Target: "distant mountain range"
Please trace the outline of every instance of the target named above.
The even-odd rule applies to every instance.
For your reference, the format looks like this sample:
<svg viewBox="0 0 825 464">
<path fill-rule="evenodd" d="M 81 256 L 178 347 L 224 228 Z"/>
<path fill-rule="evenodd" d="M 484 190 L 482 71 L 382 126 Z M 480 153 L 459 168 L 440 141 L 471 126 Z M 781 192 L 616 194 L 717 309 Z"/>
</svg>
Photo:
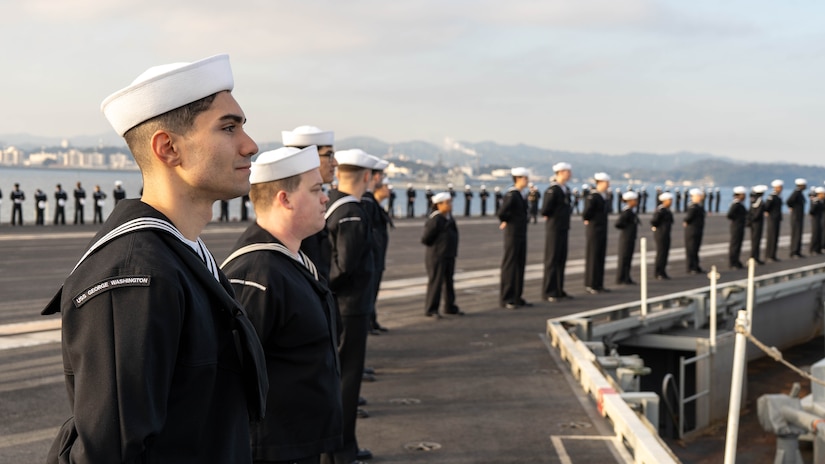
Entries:
<svg viewBox="0 0 825 464">
<path fill-rule="evenodd" d="M 631 153 L 616 155 L 562 151 L 526 145 L 503 145 L 490 141 L 474 143 L 453 141 L 448 147 L 421 141 L 389 143 L 370 137 L 352 137 L 336 141 L 336 149 L 360 148 L 368 152 L 391 159 L 403 157 L 409 161 L 419 161 L 428 166 L 468 166 L 473 168 L 475 174 L 488 173 L 493 169 L 523 166 L 530 168 L 536 176 L 549 177 L 552 173 L 552 165 L 560 161 L 572 163 L 574 170 L 574 180 L 587 180 L 594 172 L 605 171 L 612 176 L 615 184 L 624 184 L 629 180 L 654 185 L 661 185 L 667 182 L 725 186 L 767 184 L 773 179 L 782 179 L 789 185 L 797 177 L 807 178 L 810 185 L 821 185 L 825 177 L 825 167 L 783 163 L 749 163 L 705 153 L 680 152 L 671 154 Z M 60 146 L 63 138 L 37 136 L 29 134 L 0 134 L 0 147 L 12 145 L 27 151 Z M 93 147 L 125 147 L 122 139 L 112 133 L 67 138 L 72 146 L 83 149 Z M 270 150 L 281 146 L 280 142 L 259 142 L 260 151 Z"/>
</svg>

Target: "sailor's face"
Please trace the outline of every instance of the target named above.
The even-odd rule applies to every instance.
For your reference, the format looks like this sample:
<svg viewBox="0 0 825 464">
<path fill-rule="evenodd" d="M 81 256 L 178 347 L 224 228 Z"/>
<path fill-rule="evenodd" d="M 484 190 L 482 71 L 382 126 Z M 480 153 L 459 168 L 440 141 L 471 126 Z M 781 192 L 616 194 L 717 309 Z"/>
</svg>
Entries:
<svg viewBox="0 0 825 464">
<path fill-rule="evenodd" d="M 302 233 L 302 239 L 310 236 L 322 230 L 325 226 L 325 219 L 326 205 L 329 199 L 322 187 L 323 181 L 322 176 L 318 168 L 301 174 L 301 179 L 298 188 L 289 194 L 289 201 L 293 208 L 294 218 Z"/>
<path fill-rule="evenodd" d="M 246 119 L 240 106 L 229 92 L 219 92 L 209 108 L 196 117 L 192 128 L 176 142 L 181 152 L 179 169 L 184 180 L 201 199 L 211 201 L 232 199 L 248 193 L 250 188 L 249 179 L 251 158 L 258 150 L 257 145 L 243 129 Z"/>
<path fill-rule="evenodd" d="M 334 150 L 332 146 L 319 146 L 318 149 L 320 164 L 319 170 L 324 183 L 331 183 L 335 177 L 335 169 L 338 165 L 334 155 Z"/>
</svg>

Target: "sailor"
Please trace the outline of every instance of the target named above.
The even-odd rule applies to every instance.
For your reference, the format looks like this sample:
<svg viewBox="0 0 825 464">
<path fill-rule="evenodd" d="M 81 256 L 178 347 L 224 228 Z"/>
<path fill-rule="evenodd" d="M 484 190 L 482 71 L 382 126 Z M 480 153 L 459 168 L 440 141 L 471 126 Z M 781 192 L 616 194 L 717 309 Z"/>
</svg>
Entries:
<svg viewBox="0 0 825 464">
<path fill-rule="evenodd" d="M 614 212 L 619 213 L 622 211 L 622 193 L 620 188 L 615 188 L 613 196 L 611 199 L 615 198 L 616 202 L 616 206 L 614 210 L 611 201 L 611 206 L 610 213 Z M 630 191 L 630 187 L 628 187 L 628 191 Z"/>
<path fill-rule="evenodd" d="M 407 195 L 407 207 L 406 205 L 407 218 L 414 218 L 414 207 L 416 195 L 416 192 L 411 183 L 408 183 L 407 186 L 406 197 Z"/>
<path fill-rule="evenodd" d="M 74 224 L 84 224 L 84 212 L 86 197 L 86 193 L 81 184 L 82 183 L 78 181 L 75 188 L 73 193 L 75 202 L 74 204 L 75 210 L 74 220 Z"/>
<path fill-rule="evenodd" d="M 494 186 L 494 206 L 495 208 L 494 213 L 497 215 L 502 203 L 504 196 L 501 192 L 501 191 L 500 187 L 496 186 L 495 188 Z"/>
<path fill-rule="evenodd" d="M 720 187 L 716 187 L 715 190 L 715 212 L 718 213 L 720 212 L 721 194 Z"/>
<path fill-rule="evenodd" d="M 675 199 L 676 212 L 681 212 L 682 210 L 682 193 L 679 187 L 675 187 L 675 194 L 674 201 Z"/>
<path fill-rule="evenodd" d="M 670 209 L 673 202 L 673 193 L 665 192 L 658 196 L 657 200 L 659 204 L 651 219 L 652 230 L 654 233 L 654 239 L 656 246 L 655 269 L 654 275 L 657 280 L 671 280 L 666 271 L 671 241 L 671 235 L 672 225 L 674 221 L 672 213 Z"/>
<path fill-rule="evenodd" d="M 102 212 L 105 205 L 105 200 L 107 196 L 104 192 L 102 192 L 99 185 L 96 185 L 93 193 L 94 209 L 93 223 L 103 223 L 103 217 Z"/>
<path fill-rule="evenodd" d="M 44 219 L 45 211 L 47 204 L 47 196 L 41 189 L 37 189 L 34 197 L 35 201 L 36 217 L 36 225 L 44 225 Z"/>
<path fill-rule="evenodd" d="M 464 217 L 470 217 L 472 199 L 474 195 L 471 189 L 470 185 L 465 185 L 464 194 L 465 201 L 464 204 Z"/>
<path fill-rule="evenodd" d="M 124 136 L 147 185 L 142 200 L 122 200 L 44 313 L 62 312 L 63 367 L 73 415 L 60 430 L 45 462 L 103 463 L 126 462 L 251 462 L 249 423 L 263 418 L 268 383 L 263 350 L 244 308 L 235 301 L 233 289 L 199 236 L 210 219 L 214 201 L 239 196 L 248 191 L 250 159 L 258 147 L 243 129 L 246 116 L 230 92 L 234 85 L 228 56 L 220 55 L 193 63 L 178 63 L 151 68 L 126 88 L 104 99 L 102 110 L 119 135 Z"/>
<path fill-rule="evenodd" d="M 229 222 L 229 201 L 227 200 L 221 200 L 220 203 L 220 210 L 219 221 L 222 222 Z"/>
<path fill-rule="evenodd" d="M 641 214 L 646 214 L 647 212 L 647 206 L 648 194 L 646 188 L 646 186 L 643 186 L 640 193 L 640 207 L 637 207 L 637 214 L 640 210 Z"/>
<path fill-rule="evenodd" d="M 447 190 L 453 200 L 456 196 L 456 192 L 455 191 L 452 183 L 448 183 L 447 186 L 448 186 L 448 190 Z"/>
<path fill-rule="evenodd" d="M 334 462 L 347 463 L 372 456 L 368 449 L 359 450 L 355 429 L 359 395 L 364 369 L 367 339 L 374 299 L 372 288 L 375 276 L 374 240 L 372 225 L 361 200 L 372 177 L 373 158 L 361 150 L 354 149 L 336 152 L 338 189 L 330 194 L 325 217 L 331 249 L 330 288 L 334 293 L 341 316 L 342 324 L 339 348 L 342 382 L 343 430 L 343 446 L 335 452 Z"/>
<path fill-rule="evenodd" d="M 486 217 L 487 213 L 487 201 L 490 195 L 486 188 L 486 185 L 482 184 L 480 189 L 479 196 L 481 203 L 481 216 Z"/>
<path fill-rule="evenodd" d="M 388 201 L 386 210 L 390 218 L 395 218 L 394 209 L 394 205 L 396 198 L 396 193 L 393 187 L 393 185 L 389 184 L 385 184 L 387 188 L 388 192 Z"/>
<path fill-rule="evenodd" d="M 324 192 L 317 149 L 314 145 L 305 148 L 285 147 L 262 153 L 252 165 L 250 198 L 256 213 L 256 221 L 245 230 L 221 267 L 234 288 L 237 300 L 245 307 L 263 345 L 270 388 L 267 398 L 267 415 L 263 421 L 252 424 L 251 444 L 254 462 L 318 462 L 321 454 L 330 453 L 341 447 L 342 406 L 337 354 L 337 316 L 333 295 L 308 256 L 300 250 L 302 241 L 325 227 L 324 213 L 328 198 Z"/>
<path fill-rule="evenodd" d="M 507 190 L 497 214 L 500 224 L 499 228 L 504 231 L 504 251 L 501 267 L 500 306 L 509 310 L 532 305 L 522 298 L 526 260 L 528 214 L 526 201 L 523 195 L 523 190 L 527 187 L 529 180 L 529 170 L 523 167 L 511 168 L 514 185 Z"/>
<path fill-rule="evenodd" d="M 604 285 L 604 271 L 607 245 L 608 203 L 607 195 L 609 194 L 610 176 L 602 171 L 593 175 L 597 186 L 590 193 L 586 201 L 586 205 L 583 211 L 582 216 L 585 225 L 586 233 L 585 278 L 585 289 L 588 293 L 595 294 L 609 291 Z"/>
<path fill-rule="evenodd" d="M 760 254 L 761 242 L 765 217 L 765 203 L 763 200 L 763 195 L 767 190 L 767 185 L 757 185 L 752 187 L 747 224 L 751 231 L 750 237 L 751 251 L 751 256 L 757 264 L 766 264 L 760 258 Z"/>
<path fill-rule="evenodd" d="M 727 217 L 730 222 L 730 235 L 728 261 L 730 269 L 742 269 L 744 266 L 740 259 L 742 245 L 748 213 L 748 211 L 743 204 L 747 191 L 744 186 L 738 186 L 733 189 L 733 199 L 731 204 L 727 213 Z"/>
<path fill-rule="evenodd" d="M 115 183 L 115 187 L 113 191 L 113 198 L 116 206 L 122 200 L 126 198 L 126 193 L 122 185 L 122 181 L 116 179 Z"/>
<path fill-rule="evenodd" d="M 425 191 L 426 207 L 425 216 L 429 215 L 429 214 L 432 210 L 433 209 L 432 198 L 434 194 L 430 186 L 426 184 Z"/>
<path fill-rule="evenodd" d="M 764 213 L 767 221 L 767 232 L 766 259 L 776 262 L 780 261 L 777 256 L 777 250 L 782 218 L 782 209 L 783 203 L 781 195 L 783 188 L 783 180 L 777 179 L 771 182 L 771 187 L 774 189 L 765 201 Z"/>
<path fill-rule="evenodd" d="M 657 186 L 655 190 L 656 195 L 655 200 L 655 205 L 657 209 L 662 202 L 660 198 L 663 192 L 663 190 L 661 186 Z"/>
<path fill-rule="evenodd" d="M 65 205 L 67 201 L 68 197 L 67 192 L 63 190 L 61 184 L 57 184 L 55 190 L 54 198 L 56 202 L 54 220 L 54 225 L 65 225 Z"/>
<path fill-rule="evenodd" d="M 620 230 L 617 258 L 617 274 L 616 283 L 622 285 L 631 285 L 635 284 L 630 275 L 633 254 L 635 249 L 635 244 L 638 231 L 639 220 L 636 211 L 639 195 L 633 191 L 627 191 L 622 196 L 625 205 L 619 217 L 614 225 Z"/>
<path fill-rule="evenodd" d="M 707 187 L 705 190 L 705 195 L 702 203 L 703 209 L 704 207 L 707 213 L 714 213 L 714 202 L 711 200 L 709 200 L 709 197 L 714 195 L 714 191 L 712 187 Z"/>
<path fill-rule="evenodd" d="M 315 145 L 319 156 L 319 169 L 324 185 L 331 185 L 335 179 L 335 170 L 337 166 L 337 162 L 334 156 L 334 132 L 321 129 L 315 126 L 305 125 L 297 127 L 291 131 L 281 131 L 283 146 L 303 149 Z M 331 248 L 326 227 L 316 233 L 304 239 L 300 250 L 310 258 L 323 278 L 328 282 L 330 276 Z"/>
<path fill-rule="evenodd" d="M 809 247 L 810 254 L 822 254 L 823 231 L 823 213 L 825 213 L 825 202 L 822 201 L 825 199 L 825 188 L 821 187 L 812 188 L 814 195 L 811 200 L 811 205 L 809 209 L 809 214 L 811 217 L 811 235 Z"/>
<path fill-rule="evenodd" d="M 804 225 L 804 211 L 806 201 L 803 192 L 806 188 L 807 180 L 798 177 L 795 181 L 795 188 L 787 200 L 786 203 L 790 211 L 791 236 L 790 247 L 790 258 L 801 258 L 805 257 L 801 253 L 802 236 Z"/>
<path fill-rule="evenodd" d="M 536 186 L 532 182 L 528 186 L 528 190 L 527 199 L 529 214 L 529 221 L 535 224 L 537 221 L 539 205 L 541 194 Z"/>
<path fill-rule="evenodd" d="M 448 192 L 442 192 L 432 196 L 436 208 L 430 215 L 424 226 L 424 230 L 421 241 L 426 247 L 425 261 L 428 277 L 425 310 L 425 316 L 436 318 L 441 318 L 438 310 L 441 302 L 442 290 L 444 294 L 444 313 L 450 315 L 460 315 L 464 314 L 455 303 L 455 293 L 453 279 L 458 248 L 459 236 L 455 220 L 452 215 L 452 199 Z"/>
<path fill-rule="evenodd" d="M 690 199 L 689 189 L 688 191 L 687 187 L 683 193 L 683 199 L 682 210 L 683 212 L 687 212 L 688 207 Z"/>
<path fill-rule="evenodd" d="M 697 274 L 706 272 L 699 266 L 699 250 L 701 246 L 703 235 L 706 213 L 703 206 L 705 194 L 703 190 L 699 188 L 694 188 L 689 191 L 691 203 L 687 210 L 683 221 L 687 270 L 691 274 Z"/>
<path fill-rule="evenodd" d="M 366 190 L 361 199 L 364 209 L 369 217 L 371 226 L 373 230 L 374 245 L 373 256 L 375 260 L 375 270 L 372 290 L 373 294 L 372 311 L 370 317 L 370 333 L 376 335 L 389 330 L 381 325 L 377 322 L 377 313 L 375 305 L 377 301 L 377 296 L 385 267 L 386 254 L 389 240 L 389 228 L 391 220 L 374 196 L 375 188 L 383 188 L 384 172 L 389 163 L 374 156 L 370 155 L 372 161 L 371 174 Z"/>
<path fill-rule="evenodd" d="M 570 192 L 571 204 L 571 214 L 576 213 L 577 215 L 580 211 L 579 206 L 580 197 L 580 193 L 577 188 L 573 188 Z"/>
<path fill-rule="evenodd" d="M 573 298 L 565 292 L 564 287 L 565 268 L 567 259 L 571 209 L 569 190 L 567 184 L 572 174 L 572 166 L 565 162 L 560 162 L 553 165 L 554 176 L 549 186 L 544 193 L 541 213 L 545 220 L 544 272 L 543 274 L 542 299 L 551 302 L 556 302 L 564 298 Z"/>
<path fill-rule="evenodd" d="M 11 193 L 10 197 L 12 204 L 12 208 L 11 225 L 13 226 L 16 224 L 22 226 L 23 222 L 22 205 L 25 200 L 25 194 L 22 190 L 21 192 L 19 183 L 15 183 L 14 188 Z"/>
<path fill-rule="evenodd" d="M 582 184 L 580 196 L 582 203 L 582 213 L 587 207 L 588 202 L 591 192 L 591 185 L 587 184 Z"/>
</svg>

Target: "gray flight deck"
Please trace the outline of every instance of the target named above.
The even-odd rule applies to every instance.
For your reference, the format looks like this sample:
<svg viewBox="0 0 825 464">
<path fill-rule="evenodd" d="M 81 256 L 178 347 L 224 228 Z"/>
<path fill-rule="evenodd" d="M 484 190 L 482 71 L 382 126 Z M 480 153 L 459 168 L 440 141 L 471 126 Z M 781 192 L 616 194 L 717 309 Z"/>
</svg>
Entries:
<svg viewBox="0 0 825 464">
<path fill-rule="evenodd" d="M 629 453 L 617 444 L 611 428 L 547 344 L 544 336 L 548 319 L 640 299 L 638 286 L 614 286 L 617 229 L 610 230 L 605 284 L 613 292 L 588 296 L 583 289 L 584 236 L 582 223 L 576 216 L 571 230 L 566 289 L 575 299 L 559 303 L 541 302 L 539 291 L 544 242 L 544 224 L 529 225 L 528 266 L 524 297 L 535 306 L 512 311 L 498 308 L 498 270 L 502 251 L 501 234 L 493 218 L 458 218 L 460 247 L 456 273 L 457 303 L 467 315 L 436 320 L 424 316 L 423 299 L 425 284 L 424 249 L 419 240 L 424 218 L 396 219 L 396 228 L 390 234 L 390 246 L 378 308 L 379 320 L 391 332 L 370 337 L 366 364 L 377 370 L 376 382 L 365 382 L 362 389 L 371 417 L 358 420 L 359 445 L 373 450 L 375 463 L 593 463 L 626 462 Z M 11 228 L 5 220 L 0 228 L 0 432 L 0 463 L 41 463 L 57 429 L 70 414 L 62 374 L 57 318 L 38 315 L 71 269 L 96 230 L 95 225 Z M 668 281 L 649 281 L 651 297 L 707 286 L 705 275 L 686 275 L 680 213 L 676 213 Z M 722 282 L 746 278 L 746 271 L 727 271 L 728 220 L 721 214 L 709 216 L 701 256 L 702 267 L 719 266 Z M 708 439 L 670 445 L 683 462 L 721 462 L 720 438 L 724 438 L 724 424 L 708 432 Z M 773 435 L 759 433 L 745 417 L 742 424 L 751 436 L 738 439 L 743 462 L 760 462 L 773 457 Z M 201 236 L 220 263 L 245 225 L 212 223 Z M 800 260 L 786 260 L 789 225 L 785 222 L 780 250 L 781 262 L 758 267 L 756 275 L 825 262 L 821 255 Z M 796 379 L 778 381 L 778 375 L 756 382 L 772 365 L 751 363 L 749 389 L 765 389 L 770 381 L 779 392 Z M 648 250 L 654 249 L 648 215 L 642 216 L 641 236 L 648 238 Z M 822 358 L 821 344 L 799 362 Z M 638 283 L 638 267 L 631 274 Z"/>
</svg>

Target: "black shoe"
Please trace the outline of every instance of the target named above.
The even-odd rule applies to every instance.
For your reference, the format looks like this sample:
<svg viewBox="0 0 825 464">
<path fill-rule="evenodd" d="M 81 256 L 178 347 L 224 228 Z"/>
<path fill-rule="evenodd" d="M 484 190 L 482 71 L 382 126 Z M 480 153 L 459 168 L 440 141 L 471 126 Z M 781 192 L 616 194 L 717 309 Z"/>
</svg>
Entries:
<svg viewBox="0 0 825 464">
<path fill-rule="evenodd" d="M 376 381 L 376 377 L 372 374 L 369 374 L 366 373 L 362 374 L 362 381 L 372 382 Z"/>
<path fill-rule="evenodd" d="M 390 330 L 389 329 L 385 327 L 380 325 L 380 324 L 376 322 L 372 324 L 372 329 L 375 330 L 382 332 L 387 332 Z"/>
<path fill-rule="evenodd" d="M 459 309 L 456 308 L 454 311 L 446 312 L 444 313 L 448 315 L 463 316 L 465 313 Z"/>
<path fill-rule="evenodd" d="M 570 299 L 574 299 L 574 297 L 563 291 L 562 290 L 561 297 L 563 298 Z"/>
<path fill-rule="evenodd" d="M 357 453 L 356 454 L 356 458 L 359 460 L 368 460 L 373 458 L 373 454 L 372 453 L 369 449 L 364 448 L 362 449 L 358 449 Z"/>
<path fill-rule="evenodd" d="M 731 271 L 732 270 L 739 270 L 743 269 L 744 266 L 741 264 L 734 264 L 730 266 Z"/>
<path fill-rule="evenodd" d="M 771 261 L 774 262 L 781 262 L 781 260 L 775 257 L 772 257 L 768 259 Z"/>
<path fill-rule="evenodd" d="M 370 415 L 365 409 L 359 408 L 357 410 L 357 417 L 360 418 L 364 419 L 370 417 Z"/>
<path fill-rule="evenodd" d="M 363 397 L 359 396 L 358 401 L 358 406 L 363 406 L 367 405 L 367 400 Z"/>
<path fill-rule="evenodd" d="M 426 315 L 428 317 L 436 319 L 441 319 L 442 317 L 441 315 L 437 313 L 427 312 Z"/>
<path fill-rule="evenodd" d="M 765 261 L 760 260 L 758 259 L 754 259 L 755 263 L 757 263 L 759 265 L 765 265 Z"/>
<path fill-rule="evenodd" d="M 519 306 L 528 307 L 532 307 L 533 305 L 533 304 L 523 299 L 519 299 L 517 305 Z"/>
</svg>

